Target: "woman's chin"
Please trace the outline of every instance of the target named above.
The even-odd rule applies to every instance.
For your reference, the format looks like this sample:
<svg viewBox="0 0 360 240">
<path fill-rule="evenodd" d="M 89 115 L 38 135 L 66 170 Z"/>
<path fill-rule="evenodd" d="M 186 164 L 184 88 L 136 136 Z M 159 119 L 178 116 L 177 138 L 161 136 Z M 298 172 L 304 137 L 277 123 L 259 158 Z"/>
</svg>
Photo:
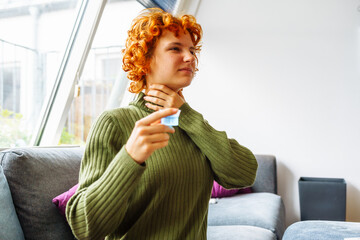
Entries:
<svg viewBox="0 0 360 240">
<path fill-rule="evenodd" d="M 178 92 L 178 91 L 191 85 L 191 82 L 187 82 L 189 83 L 185 83 L 180 85 L 169 85 L 167 86 L 173 90 L 173 91 Z"/>
</svg>

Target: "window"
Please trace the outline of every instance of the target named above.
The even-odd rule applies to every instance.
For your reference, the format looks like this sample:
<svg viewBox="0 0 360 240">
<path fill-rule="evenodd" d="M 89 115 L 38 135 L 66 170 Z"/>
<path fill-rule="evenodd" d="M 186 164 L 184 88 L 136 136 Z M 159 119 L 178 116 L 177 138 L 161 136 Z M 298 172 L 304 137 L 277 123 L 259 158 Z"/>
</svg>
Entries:
<svg viewBox="0 0 360 240">
<path fill-rule="evenodd" d="M 5 109 L 7 109 L 14 112 L 19 112 L 20 110 L 20 91 L 21 93 L 20 84 L 20 64 L 18 63 L 12 63 L 4 64 L 3 62 L 3 66 L 1 70 L 2 71 L 0 81 L 0 88 L 2 93 L 3 93 L 1 98 L 0 101 L 0 105 Z"/>
<path fill-rule="evenodd" d="M 68 114 L 68 117 L 60 139 L 60 144 L 84 144 L 90 128 L 97 116 L 102 113 L 107 106 L 108 100 L 111 95 L 116 80 L 121 71 L 122 60 L 120 47 L 105 47 L 101 48 L 92 48 L 87 59 L 87 64 L 82 77 L 79 82 L 79 88 L 80 92 L 74 99 Z M 119 91 L 125 91 L 124 87 Z"/>
<path fill-rule="evenodd" d="M 98 1 L 80 0 L 8 0 L 0 3 L 0 136 L 0 147 L 8 147 L 33 145 L 83 144 L 89 132 L 90 127 L 100 113 L 106 109 L 124 106 L 131 99 L 132 95 L 126 92 L 128 81 L 122 69 L 122 59 L 121 52 L 132 20 L 144 7 L 135 0 L 102 0 Z M 79 90 L 74 96 L 75 83 Z"/>
<path fill-rule="evenodd" d="M 81 0 L 44 0 L 40 1 L 36 0 L 9 0 L 0 2 L 0 117 L 0 147 L 8 147 L 29 145 L 34 132 L 35 128 L 39 121 L 46 97 L 52 90 L 56 76 L 76 18 L 78 13 L 78 6 Z"/>
<path fill-rule="evenodd" d="M 59 144 L 84 144 L 88 135 L 91 126 L 95 120 L 104 110 L 118 107 L 122 104 L 126 105 L 122 99 L 129 99 L 127 91 L 128 80 L 122 69 L 122 57 L 121 52 L 127 36 L 127 31 L 131 24 L 132 19 L 143 9 L 142 5 L 135 1 L 109 1 L 106 6 L 103 13 L 91 48 L 88 55 L 82 75 L 78 82 L 79 94 L 75 93 L 76 97 L 73 100 L 63 129 L 60 138 Z"/>
</svg>

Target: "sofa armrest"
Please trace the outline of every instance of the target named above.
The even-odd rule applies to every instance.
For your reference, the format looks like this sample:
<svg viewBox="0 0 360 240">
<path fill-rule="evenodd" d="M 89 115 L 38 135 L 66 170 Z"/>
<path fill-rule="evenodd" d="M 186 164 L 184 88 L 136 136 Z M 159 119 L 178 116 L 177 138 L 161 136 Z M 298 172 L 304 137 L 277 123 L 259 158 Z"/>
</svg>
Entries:
<svg viewBox="0 0 360 240">
<path fill-rule="evenodd" d="M 53 148 L 31 147 L 10 149 L 0 152 L 0 163 L 7 179 L 18 218 L 24 233 L 25 239 L 48 240 L 58 240 L 75 239 L 66 221 L 52 202 L 53 198 L 66 191 L 77 183 L 79 170 L 84 149 L 77 147 L 59 147 Z"/>
<path fill-rule="evenodd" d="M 267 192 L 277 194 L 277 173 L 276 160 L 275 156 L 271 155 L 255 155 L 256 158 L 258 162 L 258 167 L 256 179 L 254 184 L 252 187 L 253 192 Z"/>
</svg>

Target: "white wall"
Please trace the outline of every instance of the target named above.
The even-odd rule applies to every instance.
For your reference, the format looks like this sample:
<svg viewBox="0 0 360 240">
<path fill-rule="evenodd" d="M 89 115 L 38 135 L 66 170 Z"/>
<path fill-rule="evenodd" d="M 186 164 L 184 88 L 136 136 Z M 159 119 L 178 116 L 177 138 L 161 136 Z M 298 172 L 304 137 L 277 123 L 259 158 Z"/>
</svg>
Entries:
<svg viewBox="0 0 360 240">
<path fill-rule="evenodd" d="M 300 220 L 298 189 L 298 180 L 300 176 L 345 178 L 347 185 L 347 221 L 360 221 L 360 157 L 359 153 L 360 139 L 360 112 L 359 47 L 359 19 L 360 13 L 357 9 L 360 4 L 358 0 L 299 0 L 295 1 L 279 0 L 268 1 L 264 0 L 202 0 L 197 15 L 198 22 L 202 25 L 204 31 L 203 48 L 200 59 L 199 72 L 191 87 L 185 90 L 185 96 L 190 104 L 204 114 L 211 124 L 219 130 L 226 130 L 229 136 L 234 138 L 257 154 L 272 154 L 277 157 L 279 193 L 283 198 L 286 206 L 287 224 Z"/>
</svg>

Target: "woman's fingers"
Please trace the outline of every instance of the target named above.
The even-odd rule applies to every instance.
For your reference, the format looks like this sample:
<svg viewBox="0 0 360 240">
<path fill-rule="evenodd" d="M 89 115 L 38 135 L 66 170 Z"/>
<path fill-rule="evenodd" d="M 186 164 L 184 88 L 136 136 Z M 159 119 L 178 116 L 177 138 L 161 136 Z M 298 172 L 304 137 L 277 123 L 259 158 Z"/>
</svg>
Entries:
<svg viewBox="0 0 360 240">
<path fill-rule="evenodd" d="M 159 119 L 150 124 L 150 126 L 160 124 L 161 123 L 161 119 Z"/>
<path fill-rule="evenodd" d="M 168 108 L 153 113 L 137 121 L 133 130 L 125 146 L 125 148 L 129 155 L 137 162 L 141 164 L 157 149 L 164 147 L 167 145 L 170 137 L 168 133 L 174 133 L 175 129 L 159 123 L 161 118 L 175 114 L 179 110 L 175 108 Z"/>
<path fill-rule="evenodd" d="M 133 130 L 125 146 L 128 153 L 137 163 L 142 163 L 157 149 L 167 146 L 170 137 L 168 133 L 174 133 L 176 129 L 160 124 L 162 118 L 175 114 L 185 101 L 181 92 L 178 93 L 169 88 L 164 85 L 158 84 L 152 84 L 148 90 L 147 95 L 143 98 L 147 101 L 146 106 L 150 109 L 156 110 L 155 112 L 137 121 Z"/>
<path fill-rule="evenodd" d="M 146 103 L 146 106 L 151 109 L 157 111 L 164 108 L 180 108 L 185 102 L 185 100 L 181 92 L 182 91 L 176 92 L 164 85 L 158 84 L 152 84 L 146 93 L 148 95 L 143 98 L 149 103 Z"/>
<path fill-rule="evenodd" d="M 155 97 L 147 96 L 144 97 L 144 98 L 146 101 L 154 103 L 158 105 L 164 106 L 166 103 L 166 101 L 164 99 Z"/>
<path fill-rule="evenodd" d="M 158 143 L 159 142 L 168 141 L 170 138 L 169 134 L 165 133 L 155 133 L 157 134 L 148 135 L 146 141 L 152 144 Z"/>
<path fill-rule="evenodd" d="M 138 130 L 141 135 L 150 135 L 160 133 L 173 133 L 175 132 L 174 128 L 172 128 L 168 126 L 161 124 L 156 124 L 154 125 L 146 126 L 138 128 L 140 129 Z"/>
<path fill-rule="evenodd" d="M 135 125 L 139 125 L 148 126 L 157 121 L 163 118 L 174 114 L 179 110 L 175 108 L 167 108 L 153 113 L 149 115 L 144 118 L 143 118 L 138 121 L 137 121 Z"/>
<path fill-rule="evenodd" d="M 174 133 L 175 129 L 165 125 L 160 124 L 161 119 L 168 116 L 175 114 L 179 110 L 176 108 L 163 108 L 150 103 L 148 103 L 148 107 L 157 111 L 137 121 L 133 130 L 125 146 L 128 153 L 137 163 L 142 163 L 157 149 L 167 146 L 170 137 L 168 133 Z"/>
<path fill-rule="evenodd" d="M 150 89 L 147 93 L 147 94 L 144 98 L 145 100 L 149 102 L 149 103 L 146 104 L 149 108 L 154 110 L 157 111 L 160 109 L 162 109 L 164 107 L 172 107 L 173 97 L 174 96 L 170 95 L 172 90 L 166 92 L 166 93 L 161 91 L 160 89 Z"/>
<path fill-rule="evenodd" d="M 170 94 L 168 93 L 162 92 L 161 90 L 157 89 L 151 89 L 147 92 L 146 96 L 147 95 L 146 97 L 154 97 L 162 100 L 166 100 Z"/>
<path fill-rule="evenodd" d="M 164 107 L 163 107 L 149 103 L 144 104 L 150 109 L 155 110 L 153 111 L 158 111 L 162 109 L 164 109 Z"/>
<path fill-rule="evenodd" d="M 163 142 L 159 142 L 153 143 L 153 146 L 154 150 L 162 148 L 168 145 L 168 141 L 161 141 Z"/>
</svg>

